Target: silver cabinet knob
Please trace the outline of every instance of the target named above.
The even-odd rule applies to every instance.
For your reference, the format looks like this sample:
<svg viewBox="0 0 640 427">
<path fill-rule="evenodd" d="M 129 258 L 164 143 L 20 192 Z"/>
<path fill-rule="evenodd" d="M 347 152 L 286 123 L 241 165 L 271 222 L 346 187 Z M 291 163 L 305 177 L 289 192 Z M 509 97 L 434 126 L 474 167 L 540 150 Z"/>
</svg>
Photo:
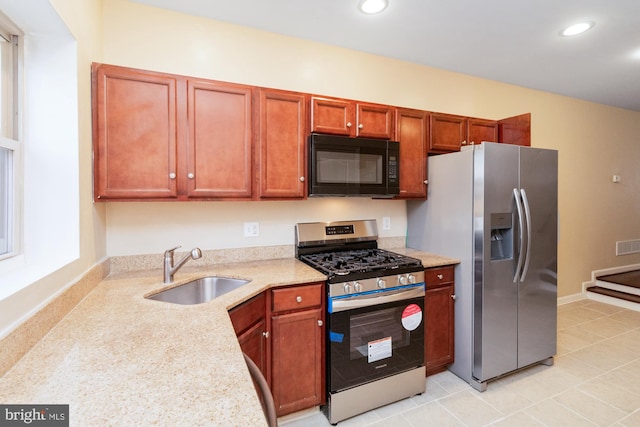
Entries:
<svg viewBox="0 0 640 427">
<path fill-rule="evenodd" d="M 266 331 L 262 333 L 262 334 L 264 338 L 268 338 L 269 336 L 269 331 Z"/>
<path fill-rule="evenodd" d="M 193 173 L 190 173 L 186 176 L 190 179 L 193 179 L 194 178 L 194 174 Z"/>
<path fill-rule="evenodd" d="M 437 277 L 439 280 L 442 280 L 444 276 L 442 274 L 438 274 Z"/>
<path fill-rule="evenodd" d="M 454 294 L 451 295 L 452 300 L 456 301 L 454 300 L 456 300 L 456 295 Z"/>
<path fill-rule="evenodd" d="M 363 124 L 359 124 L 358 128 L 361 129 L 365 128 L 364 127 L 364 125 Z"/>
<path fill-rule="evenodd" d="M 467 141 L 465 140 L 464 139 L 461 143 L 462 146 L 467 145 Z"/>
<path fill-rule="evenodd" d="M 299 178 L 300 182 L 304 182 L 305 180 L 305 176 L 304 178 L 303 176 Z"/>
<path fill-rule="evenodd" d="M 174 179 L 176 178 L 176 174 L 172 172 L 169 174 L 169 178 L 173 180 Z"/>
<path fill-rule="evenodd" d="M 302 302 L 302 298 L 301 296 L 297 296 L 296 299 L 297 303 L 301 303 Z"/>
<path fill-rule="evenodd" d="M 424 180 L 423 182 L 425 185 L 428 184 L 428 180 Z"/>
<path fill-rule="evenodd" d="M 321 327 L 323 326 L 323 321 L 319 319 L 317 322 L 318 326 Z"/>
</svg>

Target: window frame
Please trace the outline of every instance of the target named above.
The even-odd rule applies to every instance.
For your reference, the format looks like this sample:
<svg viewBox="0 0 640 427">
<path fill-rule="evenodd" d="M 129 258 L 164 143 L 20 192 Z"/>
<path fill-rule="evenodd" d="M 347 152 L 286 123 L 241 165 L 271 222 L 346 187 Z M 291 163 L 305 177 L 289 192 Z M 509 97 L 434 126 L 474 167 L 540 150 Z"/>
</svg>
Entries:
<svg viewBox="0 0 640 427">
<path fill-rule="evenodd" d="M 11 154 L 9 163 L 7 197 L 7 243 L 8 251 L 0 254 L 0 262 L 17 256 L 22 253 L 22 192 L 22 159 L 23 145 L 21 141 L 20 123 L 21 113 L 20 96 L 22 88 L 21 76 L 22 68 L 22 34 L 10 20 L 0 13 L 0 37 L 11 44 L 10 58 L 10 81 L 5 85 L 2 81 L 3 89 L 8 88 L 7 92 L 10 92 L 10 101 L 6 103 L 3 100 L 3 106 L 7 106 L 11 117 L 6 121 L 7 133 L 3 130 L 0 134 L 0 148 L 8 149 Z"/>
</svg>

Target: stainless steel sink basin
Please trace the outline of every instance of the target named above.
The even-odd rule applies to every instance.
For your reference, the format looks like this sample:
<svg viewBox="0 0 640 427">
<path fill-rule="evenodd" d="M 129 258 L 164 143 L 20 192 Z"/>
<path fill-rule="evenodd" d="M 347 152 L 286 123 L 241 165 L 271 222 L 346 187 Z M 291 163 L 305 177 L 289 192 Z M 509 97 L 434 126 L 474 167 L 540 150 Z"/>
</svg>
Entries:
<svg viewBox="0 0 640 427">
<path fill-rule="evenodd" d="M 192 305 L 204 303 L 231 291 L 251 281 L 249 280 L 239 279 L 215 276 L 210 276 L 193 280 L 184 284 L 146 297 L 148 299 L 184 305 Z"/>
</svg>

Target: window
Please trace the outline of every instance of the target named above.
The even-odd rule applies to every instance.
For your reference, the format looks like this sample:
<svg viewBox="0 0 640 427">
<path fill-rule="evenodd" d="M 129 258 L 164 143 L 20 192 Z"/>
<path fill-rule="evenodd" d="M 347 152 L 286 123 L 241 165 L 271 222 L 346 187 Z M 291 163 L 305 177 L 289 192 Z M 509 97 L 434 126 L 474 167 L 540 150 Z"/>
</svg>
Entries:
<svg viewBox="0 0 640 427">
<path fill-rule="evenodd" d="M 18 113 L 17 109 L 18 89 L 18 46 L 19 38 L 10 28 L 4 19 L 0 16 L 0 260 L 15 254 L 19 248 L 16 230 L 19 224 L 17 214 L 19 195 L 17 194 L 20 151 L 21 147 L 18 140 Z"/>
</svg>

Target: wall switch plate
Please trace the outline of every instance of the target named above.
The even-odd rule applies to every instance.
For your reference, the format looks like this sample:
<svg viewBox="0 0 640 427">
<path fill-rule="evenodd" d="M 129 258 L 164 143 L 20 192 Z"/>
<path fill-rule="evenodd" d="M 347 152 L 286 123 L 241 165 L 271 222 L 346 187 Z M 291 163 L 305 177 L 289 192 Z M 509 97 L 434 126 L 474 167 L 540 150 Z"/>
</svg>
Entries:
<svg viewBox="0 0 640 427">
<path fill-rule="evenodd" d="M 391 228 L 391 222 L 390 217 L 385 216 L 384 218 L 383 216 L 383 230 L 390 230 Z"/>
<path fill-rule="evenodd" d="M 257 222 L 247 222 L 245 223 L 244 224 L 244 237 L 258 237 L 259 235 L 259 223 Z"/>
</svg>

